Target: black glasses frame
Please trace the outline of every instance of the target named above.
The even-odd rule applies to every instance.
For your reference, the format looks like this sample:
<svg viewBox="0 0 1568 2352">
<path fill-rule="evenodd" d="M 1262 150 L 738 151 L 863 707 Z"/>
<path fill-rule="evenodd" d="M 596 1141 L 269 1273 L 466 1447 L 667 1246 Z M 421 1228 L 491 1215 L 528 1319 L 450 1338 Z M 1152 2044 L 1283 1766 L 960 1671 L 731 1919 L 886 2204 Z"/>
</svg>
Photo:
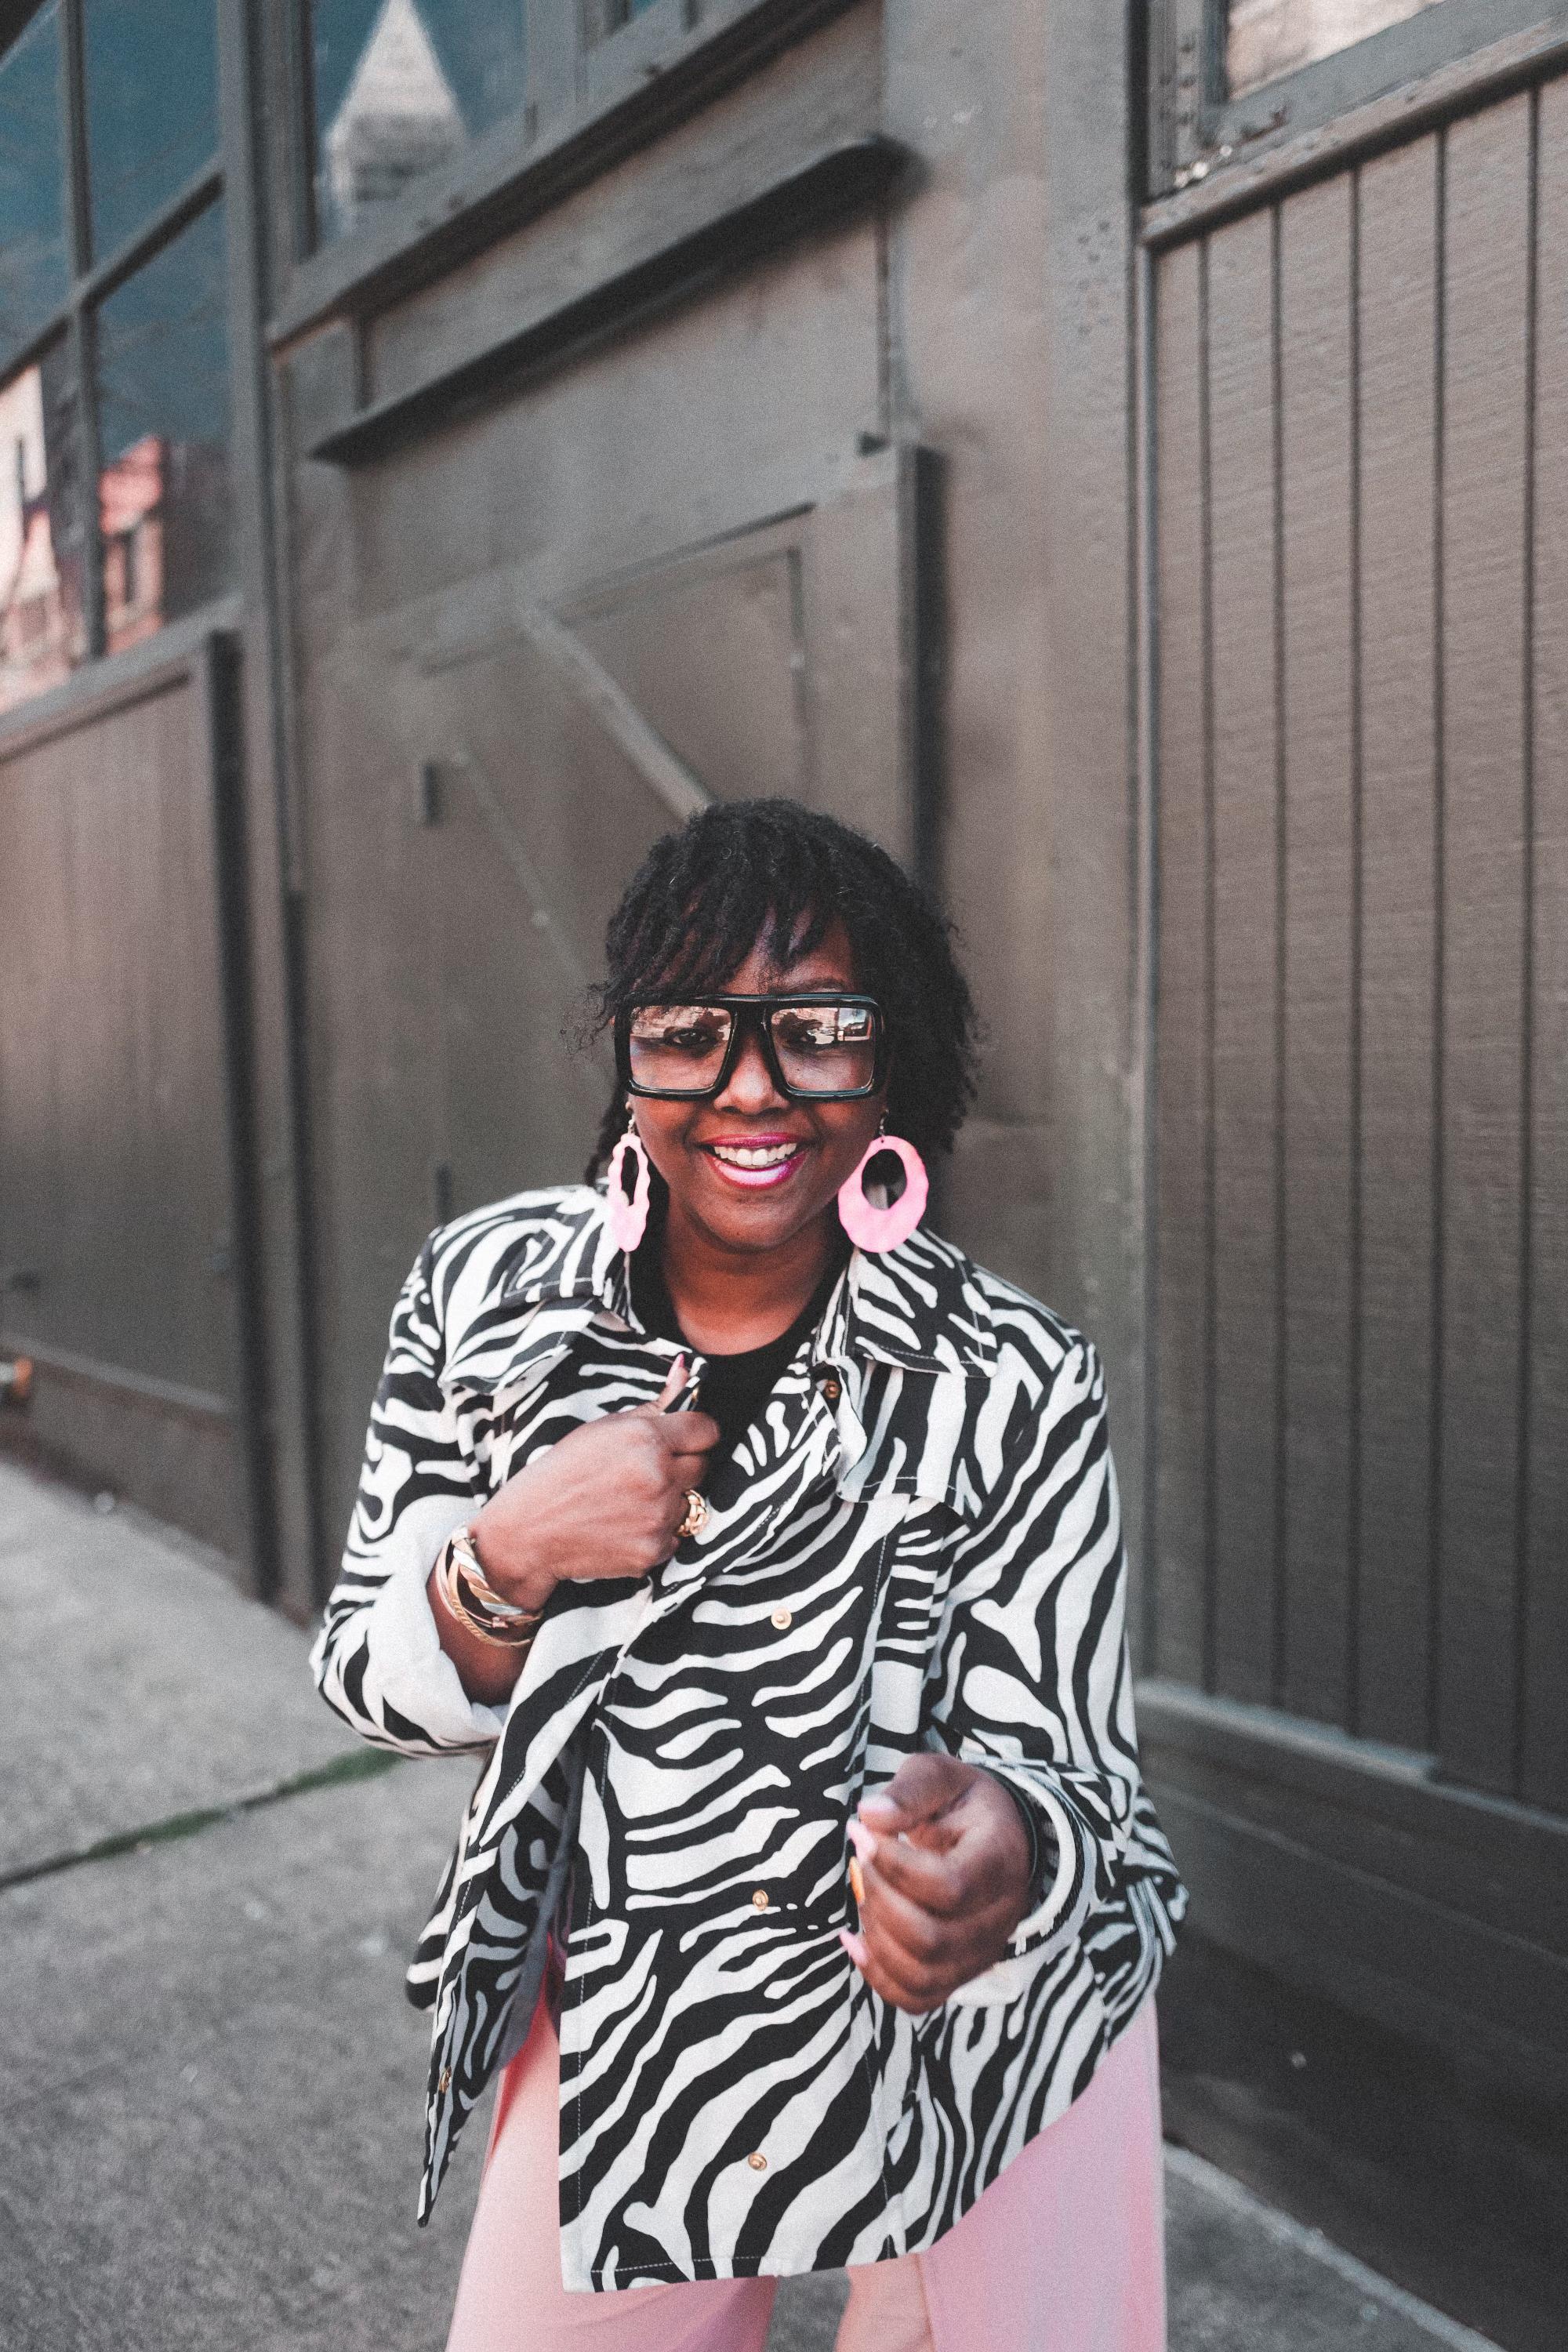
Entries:
<svg viewBox="0 0 1568 2352">
<path fill-rule="evenodd" d="M 879 1093 L 887 1074 L 887 1029 L 879 1003 L 870 995 L 830 988 L 782 994 L 744 994 L 680 991 L 637 996 L 618 1010 L 614 1026 L 618 1078 L 628 1094 L 656 1099 L 696 1101 L 717 1098 L 729 1082 L 747 1035 L 754 1034 L 774 1086 L 787 1099 L 809 1102 L 862 1099 Z M 874 1033 L 872 1075 L 867 1084 L 852 1088 L 826 1090 L 796 1088 L 784 1076 L 770 1030 L 773 1013 L 827 1003 L 862 1007 L 872 1014 Z M 719 1076 L 709 1085 L 691 1089 L 656 1087 L 638 1083 L 631 1074 L 630 1025 L 634 1013 L 652 1006 L 686 1004 L 719 1007 L 735 1015 Z"/>
</svg>

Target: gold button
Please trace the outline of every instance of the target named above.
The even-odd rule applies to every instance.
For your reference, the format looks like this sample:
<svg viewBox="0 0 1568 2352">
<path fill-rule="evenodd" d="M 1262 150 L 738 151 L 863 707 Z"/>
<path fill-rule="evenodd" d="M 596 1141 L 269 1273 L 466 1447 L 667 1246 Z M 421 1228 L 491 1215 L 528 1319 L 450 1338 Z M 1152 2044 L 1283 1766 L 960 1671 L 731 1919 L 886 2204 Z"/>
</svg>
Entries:
<svg viewBox="0 0 1568 2352">
<path fill-rule="evenodd" d="M 443 2070 L 440 2075 L 438 2083 L 438 2090 L 443 2095 L 447 2094 L 450 2088 L 452 2081 L 452 2072 L 449 2067 Z"/>
<path fill-rule="evenodd" d="M 760 1912 L 770 1907 L 770 1896 L 765 1889 L 759 1887 L 754 1891 L 751 1899 L 753 1907 Z"/>
<path fill-rule="evenodd" d="M 781 1632 L 788 1629 L 793 1622 L 793 1612 L 786 1607 L 780 1607 L 772 1612 L 771 1622 L 773 1627 Z"/>
<path fill-rule="evenodd" d="M 840 1383 L 837 1379 L 830 1377 L 822 1381 L 822 1394 L 828 1402 L 837 1402 L 841 1393 Z"/>
<path fill-rule="evenodd" d="M 767 2168 L 767 2158 L 760 2152 L 752 2152 L 747 2158 L 747 2163 L 752 2169 L 760 2172 Z"/>
</svg>

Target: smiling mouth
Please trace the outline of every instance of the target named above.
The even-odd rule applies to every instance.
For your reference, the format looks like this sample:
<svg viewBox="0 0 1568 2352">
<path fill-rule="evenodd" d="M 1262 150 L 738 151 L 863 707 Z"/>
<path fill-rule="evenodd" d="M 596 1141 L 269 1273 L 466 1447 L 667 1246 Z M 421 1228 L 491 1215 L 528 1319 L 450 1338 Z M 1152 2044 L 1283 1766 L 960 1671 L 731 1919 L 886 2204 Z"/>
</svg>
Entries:
<svg viewBox="0 0 1568 2352">
<path fill-rule="evenodd" d="M 750 1187 L 784 1181 L 804 1159 L 807 1147 L 804 1139 L 786 1138 L 754 1143 L 710 1143 L 700 1147 L 729 1178 Z"/>
</svg>

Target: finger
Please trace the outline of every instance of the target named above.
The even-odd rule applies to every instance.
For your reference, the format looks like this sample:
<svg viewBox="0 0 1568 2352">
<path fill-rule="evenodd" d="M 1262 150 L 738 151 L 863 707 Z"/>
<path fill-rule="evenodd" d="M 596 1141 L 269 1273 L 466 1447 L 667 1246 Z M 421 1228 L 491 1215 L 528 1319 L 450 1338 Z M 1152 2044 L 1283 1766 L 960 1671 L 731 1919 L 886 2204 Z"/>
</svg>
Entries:
<svg viewBox="0 0 1568 2352">
<path fill-rule="evenodd" d="M 888 1978 L 910 1994 L 921 1998 L 945 1997 L 953 1987 L 983 1972 L 1006 1952 L 1008 1919 L 1005 1913 L 990 1912 L 958 1927 L 950 1923 L 927 1923 L 931 1931 L 912 1949 L 883 1914 L 868 1911 L 861 1915 L 860 1931 L 873 1958 Z"/>
<path fill-rule="evenodd" d="M 683 1417 L 673 1410 L 685 1386 L 689 1357 L 682 1351 L 673 1360 L 658 1395 L 654 1399 L 626 1409 L 626 1416 L 650 1421 L 662 1429 Z"/>
<path fill-rule="evenodd" d="M 843 1928 L 839 1933 L 839 1940 L 870 1990 L 881 1999 L 899 2008 L 917 2011 L 921 2006 L 886 1970 L 868 1945 L 867 1938 Z"/>
<path fill-rule="evenodd" d="M 943 1858 L 959 1842 L 963 1832 L 955 1828 L 936 1841 L 926 1838 L 929 1826 L 917 1824 L 913 1834 L 927 1840 L 923 1845 L 913 1844 L 910 1832 L 878 1836 L 867 1822 L 856 1817 L 848 1825 L 847 1835 L 859 1865 L 869 1868 L 873 1862 L 880 1863 L 891 1853 L 916 1857 L 926 1852 L 939 1866 L 921 1878 L 918 1873 L 909 1881 L 909 1890 L 917 1900 L 929 1900 L 934 1905 L 939 1900 L 943 1882 L 938 1872 Z"/>
<path fill-rule="evenodd" d="M 672 1426 L 672 1440 L 679 1451 L 707 1453 L 719 1443 L 721 1433 L 719 1423 L 708 1413 L 695 1408 L 675 1418 Z"/>
<path fill-rule="evenodd" d="M 705 1453 L 718 1442 L 720 1432 L 718 1422 L 706 1413 L 693 1408 L 689 1411 L 650 1417 L 649 1424 L 661 1444 L 672 1453 Z"/>
<path fill-rule="evenodd" d="M 862 1799 L 858 1812 L 878 1833 L 909 1829 L 918 1822 L 937 1820 L 960 1800 L 970 1783 L 971 1770 L 953 1758 L 928 1751 L 904 1759 L 888 1786 Z"/>
<path fill-rule="evenodd" d="M 858 1925 L 872 1957 L 887 1978 L 909 1996 L 920 1999 L 946 1998 L 954 1987 L 978 1975 L 1005 1955 L 1014 1921 L 1013 1910 L 1005 1904 L 984 1905 L 960 1920 L 938 1919 L 914 1906 L 902 1909 L 885 1887 L 868 1890 L 868 1900 L 860 1906 Z"/>
<path fill-rule="evenodd" d="M 1013 1923 L 995 1894 L 974 1894 L 962 1901 L 954 1901 L 949 1889 L 942 1909 L 931 1908 L 892 1885 L 874 1867 L 862 1872 L 865 1895 L 858 1906 L 860 1926 L 868 1932 L 896 1946 L 912 1968 L 926 1969 L 958 1963 L 981 1946 L 988 1947 Z"/>
<path fill-rule="evenodd" d="M 941 1826 L 941 1843 L 919 1827 L 910 1836 L 879 1840 L 873 1858 L 877 1872 L 886 1884 L 941 1916 L 957 1916 L 981 1904 L 1011 1897 L 1021 1890 L 1020 1868 L 1013 1846 L 998 1833 L 994 1822 L 984 1815 L 970 1819 L 960 1812 Z"/>
<path fill-rule="evenodd" d="M 866 1885 L 881 1885 L 890 1893 L 939 1918 L 955 1918 L 994 1892 L 970 1865 L 967 1855 L 929 1852 L 900 1839 L 881 1839 L 858 1848 Z"/>
<path fill-rule="evenodd" d="M 870 1937 L 842 1929 L 839 1938 L 870 1989 L 889 2004 L 912 2014 L 923 2014 L 941 2006 L 959 1979 L 908 1971 L 894 1962 L 885 1949 Z"/>
</svg>

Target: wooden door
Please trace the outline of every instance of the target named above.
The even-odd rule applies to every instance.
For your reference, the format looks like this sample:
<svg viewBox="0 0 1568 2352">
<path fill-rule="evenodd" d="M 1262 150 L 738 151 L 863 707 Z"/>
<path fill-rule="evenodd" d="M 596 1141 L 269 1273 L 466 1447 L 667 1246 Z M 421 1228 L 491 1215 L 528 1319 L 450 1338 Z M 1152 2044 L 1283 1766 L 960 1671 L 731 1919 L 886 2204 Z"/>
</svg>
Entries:
<svg viewBox="0 0 1568 2352">
<path fill-rule="evenodd" d="M 243 1100 L 243 895 L 237 866 L 230 668 L 222 641 L 209 640 L 68 719 L 11 730 L 0 753 L 0 1349 L 35 1359 L 35 1393 L 26 1421 L 14 1425 L 75 1473 L 206 1537 L 265 1574 L 248 1177 Z"/>
<path fill-rule="evenodd" d="M 343 1412 L 334 1421 L 335 1504 L 356 1473 L 363 1407 L 395 1281 L 430 1224 L 522 1188 L 580 1177 L 614 1080 L 607 1045 L 587 1034 L 607 917 L 652 842 L 710 799 L 781 794 L 839 813 L 908 861 L 919 855 L 930 731 L 921 726 L 928 468 L 913 450 L 873 453 L 838 496 L 545 594 L 525 566 L 472 579 L 354 630 L 334 659 L 339 727 L 325 752 L 352 825 L 334 858 L 341 878 L 321 947 L 335 959 L 337 1032 L 375 1041 L 370 1053 L 317 1052 L 323 1117 L 347 1213 L 335 1228 L 323 1335 Z"/>
<path fill-rule="evenodd" d="M 1387 32 L 1448 73 L 1391 96 L 1402 51 L 1334 116 L 1329 76 L 1350 87 L 1353 51 L 1244 100 L 1278 136 L 1246 163 L 1193 112 L 1163 198 L 1150 208 L 1157 776 L 1155 1642 L 1156 1670 L 1175 1680 L 1433 1758 L 1453 1781 L 1568 1811 L 1568 579 L 1563 552 L 1568 252 L 1568 94 L 1560 22 L 1487 50 L 1475 11 L 1447 0 Z M 1291 149 L 1290 93 L 1319 112 Z M 1290 16 L 1283 1 L 1248 14 L 1253 34 Z"/>
</svg>

